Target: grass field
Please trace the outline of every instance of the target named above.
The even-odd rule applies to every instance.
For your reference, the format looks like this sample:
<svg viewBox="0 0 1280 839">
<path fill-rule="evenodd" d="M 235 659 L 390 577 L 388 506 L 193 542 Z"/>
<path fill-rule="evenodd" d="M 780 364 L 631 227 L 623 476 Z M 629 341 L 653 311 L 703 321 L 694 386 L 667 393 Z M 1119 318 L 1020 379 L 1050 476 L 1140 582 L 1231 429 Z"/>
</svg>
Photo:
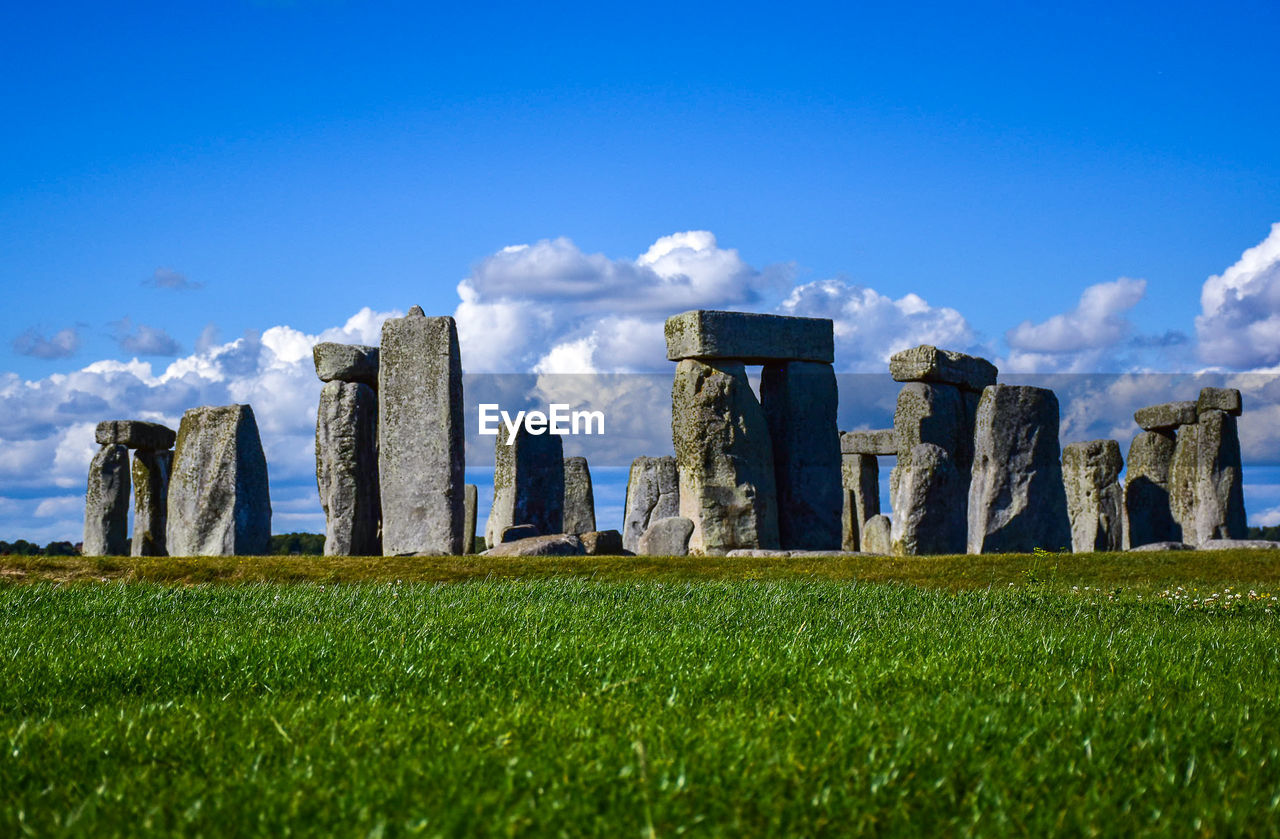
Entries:
<svg viewBox="0 0 1280 839">
<path fill-rule="evenodd" d="M 517 564 L 475 558 L 383 561 L 298 558 L 191 560 L 0 558 L 0 775 L 0 835 L 755 835 L 933 834 L 1276 835 L 1280 821 L 1280 556 L 1242 551 L 1210 554 L 985 557 L 906 560 L 537 560 Z"/>
</svg>

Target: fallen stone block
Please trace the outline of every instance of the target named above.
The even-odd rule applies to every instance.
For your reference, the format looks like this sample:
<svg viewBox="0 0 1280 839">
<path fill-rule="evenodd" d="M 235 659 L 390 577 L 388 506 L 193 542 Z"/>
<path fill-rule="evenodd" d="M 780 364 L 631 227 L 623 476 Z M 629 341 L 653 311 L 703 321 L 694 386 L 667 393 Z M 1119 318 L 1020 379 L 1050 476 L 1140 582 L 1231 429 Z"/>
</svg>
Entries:
<svg viewBox="0 0 1280 839">
<path fill-rule="evenodd" d="M 593 531 L 580 534 L 587 555 L 604 555 L 613 556 L 624 555 L 621 532 L 614 530 L 606 530 L 604 531 Z"/>
<path fill-rule="evenodd" d="M 726 360 L 752 364 L 760 364 L 770 361 L 807 361 L 831 364 L 834 360 L 834 337 L 833 322 L 828 319 L 793 317 L 763 314 L 704 310 L 693 310 L 669 317 L 665 325 L 668 360 L 697 359 L 708 361 Z"/>
<path fill-rule="evenodd" d="M 1271 540 L 1239 539 L 1221 538 L 1223 539 L 1210 539 L 1200 544 L 1199 550 L 1208 550 L 1247 549 L 1264 550 L 1271 550 L 1280 549 L 1280 542 Z"/>
<path fill-rule="evenodd" d="M 313 348 L 313 359 L 317 376 L 323 382 L 339 381 L 364 384 L 377 390 L 379 374 L 379 347 L 324 342 L 316 344 Z"/>
<path fill-rule="evenodd" d="M 992 363 L 984 359 L 927 345 L 922 345 L 893 354 L 889 361 L 890 374 L 896 382 L 925 382 L 954 385 L 964 389 L 980 393 L 985 387 L 996 384 L 998 370 Z"/>
<path fill-rule="evenodd" d="M 1153 542 L 1130 548 L 1129 551 L 1140 552 L 1179 551 L 1185 551 L 1196 550 L 1196 546 L 1179 541 L 1162 541 L 1158 542 Z"/>
<path fill-rule="evenodd" d="M 172 429 L 158 423 L 134 420 L 114 420 L 98 423 L 95 432 L 96 441 L 101 445 L 121 444 L 133 449 L 162 450 L 170 449 L 175 445 L 176 434 Z"/>
<path fill-rule="evenodd" d="M 497 542 L 503 544 L 507 543 L 535 537 L 541 535 L 536 526 L 529 524 L 521 524 L 504 527 Z"/>
<path fill-rule="evenodd" d="M 582 540 L 575 534 L 553 534 L 542 536 L 536 536 L 499 544 L 492 548 L 482 552 L 481 556 L 502 557 L 539 556 L 585 556 L 586 552 Z"/>
</svg>

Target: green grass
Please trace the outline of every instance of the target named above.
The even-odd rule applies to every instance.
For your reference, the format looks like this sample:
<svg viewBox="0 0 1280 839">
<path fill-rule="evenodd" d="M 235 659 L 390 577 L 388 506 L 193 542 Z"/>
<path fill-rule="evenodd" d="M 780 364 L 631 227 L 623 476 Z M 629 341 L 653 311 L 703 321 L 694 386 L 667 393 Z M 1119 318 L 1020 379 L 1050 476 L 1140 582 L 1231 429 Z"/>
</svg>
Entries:
<svg viewBox="0 0 1280 839">
<path fill-rule="evenodd" d="M 1169 557 L 1128 558 L 1130 582 L 1096 586 L 1071 576 L 1088 558 L 1023 559 L 983 571 L 1009 581 L 984 587 L 850 581 L 859 567 L 776 561 L 739 566 L 768 580 L 687 579 L 689 561 L 533 564 L 528 579 L 485 579 L 479 564 L 464 584 L 374 582 L 201 584 L 29 582 L 43 575 L 147 577 L 141 561 L 108 570 L 99 560 L 18 574 L 6 558 L 6 577 L 29 583 L 0 587 L 0 835 L 644 835 L 1049 834 L 1276 835 L 1280 821 L 1280 613 L 1270 586 L 1223 594 L 1223 584 L 1164 593 Z M 1254 553 L 1208 560 L 1218 578 L 1265 584 L 1276 577 L 1276 558 Z M 240 561 L 222 579 L 251 580 L 258 561 Z M 429 577 L 461 559 L 403 565 Z M 945 573 L 923 561 L 903 565 L 920 580 Z M 1120 559 L 1100 557 L 1091 568 L 1119 574 Z M 342 561 L 309 560 L 341 578 Z"/>
</svg>

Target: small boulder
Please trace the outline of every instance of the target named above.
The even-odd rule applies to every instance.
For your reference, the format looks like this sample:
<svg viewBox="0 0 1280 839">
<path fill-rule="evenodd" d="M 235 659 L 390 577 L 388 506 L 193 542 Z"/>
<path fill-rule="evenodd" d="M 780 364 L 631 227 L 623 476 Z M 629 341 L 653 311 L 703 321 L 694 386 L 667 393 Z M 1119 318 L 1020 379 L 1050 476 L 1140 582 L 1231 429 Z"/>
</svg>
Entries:
<svg viewBox="0 0 1280 839">
<path fill-rule="evenodd" d="M 504 544 L 535 537 L 540 535 L 537 527 L 531 524 L 522 524 L 505 527 L 500 535 L 500 543 Z"/>
<path fill-rule="evenodd" d="M 586 552 L 583 542 L 576 534 L 553 534 L 545 536 L 535 536 L 501 544 L 482 552 L 481 556 L 506 557 L 543 556 L 584 556 Z"/>
<path fill-rule="evenodd" d="M 579 534 L 587 554 L 592 556 L 603 555 L 613 556 L 624 555 L 621 532 L 615 530 L 608 530 L 604 531 L 592 531 Z"/>
<path fill-rule="evenodd" d="M 688 546 L 693 530 L 693 523 L 690 519 L 678 516 L 655 520 L 641 536 L 636 551 L 636 555 L 661 556 L 684 556 L 688 554 Z"/>
</svg>

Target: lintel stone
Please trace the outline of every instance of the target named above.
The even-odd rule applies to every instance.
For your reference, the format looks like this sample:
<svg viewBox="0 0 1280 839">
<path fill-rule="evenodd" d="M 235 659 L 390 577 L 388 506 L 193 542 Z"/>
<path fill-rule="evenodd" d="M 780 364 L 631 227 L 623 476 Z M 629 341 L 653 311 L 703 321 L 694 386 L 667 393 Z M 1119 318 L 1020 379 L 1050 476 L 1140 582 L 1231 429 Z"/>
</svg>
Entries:
<svg viewBox="0 0 1280 839">
<path fill-rule="evenodd" d="M 966 390 L 981 392 L 983 388 L 996 383 L 998 371 L 995 365 L 984 359 L 927 345 L 922 345 L 893 354 L 889 363 L 891 375 L 896 382 L 924 382 L 956 385 Z"/>
<path fill-rule="evenodd" d="M 129 448 L 161 451 L 173 448 L 176 438 L 175 431 L 159 423 L 135 420 L 113 420 L 98 423 L 95 432 L 96 441 L 101 445 L 122 444 Z"/>
<path fill-rule="evenodd" d="M 707 310 L 693 310 L 669 317 L 665 325 L 668 357 L 672 362 L 687 359 L 716 360 L 733 360 L 748 364 L 761 364 L 767 361 L 802 361 L 834 363 L 834 339 L 833 322 L 829 319 Z"/>
<path fill-rule="evenodd" d="M 1208 411 L 1215 410 L 1223 411 L 1233 416 L 1240 416 L 1242 412 L 1242 400 L 1240 391 L 1232 388 L 1216 388 L 1206 387 L 1201 390 L 1196 405 L 1196 414 L 1203 414 Z"/>
<path fill-rule="evenodd" d="M 851 454 L 885 456 L 893 456 L 897 454 L 896 431 L 892 428 L 884 429 L 851 431 L 841 432 L 841 453 L 847 455 Z"/>
<path fill-rule="evenodd" d="M 1192 401 L 1179 401 L 1150 406 L 1137 410 L 1134 415 L 1135 422 L 1145 431 L 1154 431 L 1174 429 L 1179 426 L 1197 422 L 1197 403 Z"/>
</svg>

